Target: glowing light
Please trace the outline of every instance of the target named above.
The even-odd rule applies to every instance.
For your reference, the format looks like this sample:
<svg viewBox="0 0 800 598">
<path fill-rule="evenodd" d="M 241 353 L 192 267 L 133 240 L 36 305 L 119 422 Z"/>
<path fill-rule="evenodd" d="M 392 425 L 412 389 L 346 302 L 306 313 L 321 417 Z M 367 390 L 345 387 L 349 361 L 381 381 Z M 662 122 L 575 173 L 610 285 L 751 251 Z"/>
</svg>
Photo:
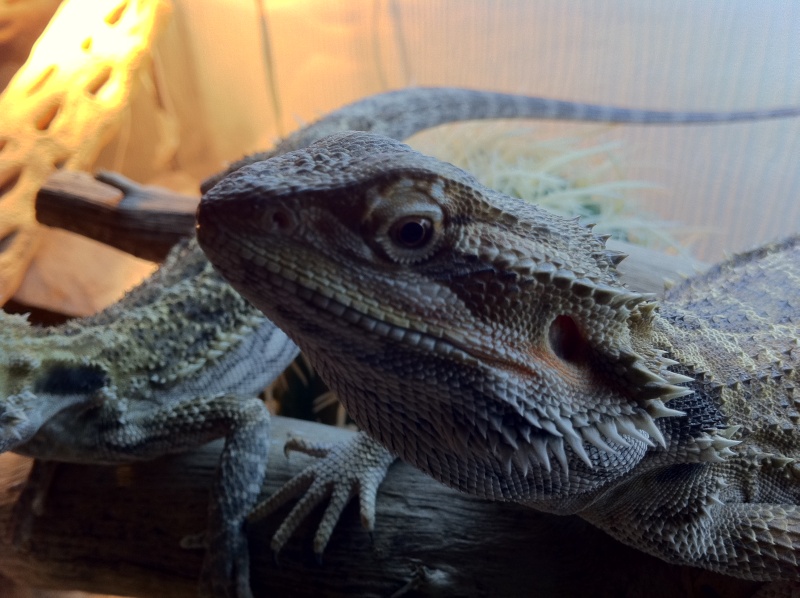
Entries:
<svg viewBox="0 0 800 598">
<path fill-rule="evenodd" d="M 170 10 L 166 0 L 67 0 L 61 6 L 33 48 L 28 60 L 10 82 L 0 98 L 0 230 L 0 306 L 4 303 L 16 289 L 37 246 L 38 228 L 35 219 L 35 197 L 40 187 L 54 169 L 62 167 L 78 169 L 88 167 L 118 125 L 135 77 L 161 24 Z"/>
</svg>

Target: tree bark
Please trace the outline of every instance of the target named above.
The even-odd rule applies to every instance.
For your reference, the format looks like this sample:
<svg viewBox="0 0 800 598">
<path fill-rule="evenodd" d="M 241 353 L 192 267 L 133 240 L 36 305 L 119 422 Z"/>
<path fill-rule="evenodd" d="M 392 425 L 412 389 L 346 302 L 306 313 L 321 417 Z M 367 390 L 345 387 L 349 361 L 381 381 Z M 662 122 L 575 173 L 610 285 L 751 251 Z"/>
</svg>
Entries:
<svg viewBox="0 0 800 598">
<path fill-rule="evenodd" d="M 43 224 L 67 230 L 99 241 L 144 259 L 162 261 L 171 248 L 181 239 L 194 233 L 195 212 L 199 198 L 176 193 L 161 187 L 140 185 L 116 173 L 105 172 L 93 177 L 87 173 L 71 171 L 56 171 L 38 193 L 36 202 L 37 220 Z"/>
<path fill-rule="evenodd" d="M 322 509 L 318 509 L 285 548 L 277 565 L 269 548 L 269 539 L 289 507 L 249 528 L 252 585 L 256 596 L 571 596 L 653 596 L 701 595 L 748 596 L 758 585 L 691 568 L 672 566 L 624 546 L 577 518 L 546 515 L 518 505 L 487 502 L 452 491 L 404 464 L 395 464 L 379 494 L 376 530 L 372 537 L 360 527 L 357 507 L 349 506 L 319 565 L 312 554 L 311 539 Z M 28 466 L 21 456 L 5 455 L 0 508 L 0 572 L 22 585 L 127 595 L 172 598 L 194 596 L 203 553 L 179 548 L 180 538 L 204 529 L 208 495 L 222 443 L 215 442 L 189 454 L 161 458 L 153 462 L 113 467 L 58 465 L 40 516 L 15 512 L 15 501 Z M 306 422 L 277 417 L 273 421 L 266 493 L 270 493 L 311 461 L 309 457 L 294 454 L 286 460 L 281 449 L 290 430 L 315 439 L 344 439 L 352 432 Z"/>
</svg>

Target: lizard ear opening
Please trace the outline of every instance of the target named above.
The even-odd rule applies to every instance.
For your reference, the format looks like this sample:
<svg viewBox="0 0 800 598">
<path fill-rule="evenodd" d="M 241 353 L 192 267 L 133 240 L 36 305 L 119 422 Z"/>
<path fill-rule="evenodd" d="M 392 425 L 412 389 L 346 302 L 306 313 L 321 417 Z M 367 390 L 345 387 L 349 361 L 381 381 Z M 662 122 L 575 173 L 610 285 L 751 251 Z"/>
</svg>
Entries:
<svg viewBox="0 0 800 598">
<path fill-rule="evenodd" d="M 62 365 L 58 364 L 45 369 L 46 374 L 38 382 L 35 387 L 35 392 L 56 395 L 89 394 L 98 390 L 107 384 L 107 375 L 100 367 L 81 365 Z"/>
<path fill-rule="evenodd" d="M 570 316 L 564 315 L 558 315 L 550 325 L 548 335 L 548 339 L 551 349 L 556 356 L 565 361 L 572 363 L 581 361 L 586 351 L 587 343 L 576 323 Z"/>
</svg>

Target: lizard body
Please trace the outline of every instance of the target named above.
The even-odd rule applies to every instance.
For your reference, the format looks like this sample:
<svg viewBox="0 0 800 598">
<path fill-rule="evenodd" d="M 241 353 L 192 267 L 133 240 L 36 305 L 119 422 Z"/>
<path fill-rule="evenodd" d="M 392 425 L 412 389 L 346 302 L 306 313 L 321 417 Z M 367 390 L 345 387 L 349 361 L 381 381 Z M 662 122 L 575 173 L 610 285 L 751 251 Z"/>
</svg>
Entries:
<svg viewBox="0 0 800 598">
<path fill-rule="evenodd" d="M 379 135 L 352 133 L 332 136 L 308 147 L 234 172 L 205 195 L 198 212 L 198 240 L 214 264 L 233 286 L 291 336 L 338 395 L 357 424 L 389 450 L 447 485 L 482 497 L 519 502 L 548 512 L 580 515 L 623 542 L 671 562 L 698 566 L 749 579 L 798 581 L 800 547 L 799 476 L 800 440 L 795 390 L 800 377 L 800 236 L 739 256 L 671 290 L 662 303 L 622 286 L 614 268 L 619 259 L 590 228 L 485 188 L 467 173 Z"/>
<path fill-rule="evenodd" d="M 247 583 L 247 545 L 241 527 L 254 502 L 266 469 L 269 416 L 258 395 L 296 357 L 297 349 L 284 334 L 221 281 L 192 239 L 175 248 L 157 273 L 118 302 L 97 315 L 50 328 L 31 327 L 24 318 L 0 312 L 0 394 L 3 398 L 0 416 L 0 447 L 47 461 L 110 464 L 142 460 L 189 449 L 223 436 L 226 440 L 216 483 L 211 493 L 207 542 L 209 552 L 204 568 L 205 590 L 218 595 L 235 592 L 228 584 Z M 248 596 L 249 588 L 240 585 L 235 595 Z"/>
<path fill-rule="evenodd" d="M 795 117 L 800 115 L 800 108 L 792 107 L 734 111 L 674 111 L 637 109 L 559 100 L 539 97 L 442 87 L 431 88 L 421 87 L 383 93 L 360 100 L 330 114 L 286 137 L 271 150 L 250 155 L 232 164 L 227 169 L 205 180 L 200 189 L 205 193 L 222 178 L 244 166 L 304 147 L 329 135 L 348 130 L 370 132 L 401 140 L 423 130 L 445 123 L 471 120 L 517 118 L 654 125 L 704 124 L 725 123 Z"/>
<path fill-rule="evenodd" d="M 98 315 L 49 330 L 35 329 L 18 317 L 0 314 L 0 450 L 12 450 L 45 460 L 113 463 L 152 458 L 225 436 L 226 441 L 211 498 L 207 553 L 201 589 L 215 595 L 250 596 L 246 539 L 242 527 L 245 517 L 255 504 L 265 470 L 268 414 L 254 397 L 294 356 L 297 348 L 273 324 L 235 294 L 213 270 L 193 239 L 172 254 L 160 271 L 117 304 Z M 300 147 L 340 129 L 367 129 L 398 138 L 437 124 L 468 118 L 551 117 L 634 122 L 713 122 L 793 116 L 800 112 L 797 108 L 737 113 L 672 113 L 614 109 L 458 89 L 411 89 L 370 98 L 345 107 L 287 139 L 273 151 L 231 166 L 230 173 L 244 164 Z M 219 177 L 208 180 L 203 188 L 211 188 Z"/>
</svg>

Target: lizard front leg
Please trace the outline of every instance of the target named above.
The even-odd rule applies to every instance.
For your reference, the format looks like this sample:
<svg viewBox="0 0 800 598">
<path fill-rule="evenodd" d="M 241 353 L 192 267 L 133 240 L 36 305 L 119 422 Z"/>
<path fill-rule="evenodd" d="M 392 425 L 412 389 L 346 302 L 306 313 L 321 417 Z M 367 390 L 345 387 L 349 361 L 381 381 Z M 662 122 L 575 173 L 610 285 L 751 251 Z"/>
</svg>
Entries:
<svg viewBox="0 0 800 598">
<path fill-rule="evenodd" d="M 74 425 L 60 426 L 56 420 L 43 427 L 27 446 L 23 446 L 19 452 L 43 456 L 44 447 L 70 461 L 118 463 L 153 459 L 168 453 L 182 452 L 221 437 L 225 440 L 215 481 L 211 490 L 208 526 L 203 540 L 207 550 L 204 562 L 200 589 L 203 596 L 246 598 L 252 597 L 249 584 L 249 557 L 244 529 L 245 519 L 255 504 L 265 476 L 268 452 L 269 412 L 259 399 L 227 394 L 209 396 L 177 399 L 172 403 L 157 407 L 142 404 L 111 401 L 84 415 L 76 426 L 73 418 L 69 420 Z"/>
<path fill-rule="evenodd" d="M 800 507 L 789 502 L 749 502 L 738 488 L 727 481 L 725 466 L 715 467 L 705 464 L 684 464 L 655 470 L 634 479 L 605 496 L 581 516 L 621 541 L 669 562 L 705 568 L 736 577 L 759 581 L 783 581 L 800 592 L 800 569 L 798 559 L 800 552 Z"/>
<path fill-rule="evenodd" d="M 244 527 L 245 519 L 255 505 L 267 468 L 269 422 L 267 410 L 260 400 L 255 399 L 243 404 L 237 400 L 234 404 L 234 409 L 223 401 L 218 401 L 220 424 L 229 426 L 220 460 L 219 468 L 211 494 L 207 535 L 207 551 L 201 578 L 201 593 L 211 589 L 211 594 L 246 598 L 251 596 L 249 574 L 249 552 Z"/>
<path fill-rule="evenodd" d="M 299 439 L 289 439 L 283 452 L 298 451 L 319 458 L 286 483 L 274 494 L 258 504 L 248 519 L 257 521 L 266 517 L 295 497 L 303 495 L 272 537 L 271 547 L 276 555 L 302 522 L 316 506 L 327 500 L 327 506 L 314 538 L 314 551 L 319 560 L 344 509 L 351 499 L 358 495 L 359 499 L 361 521 L 364 528 L 371 532 L 374 528 L 377 491 L 395 457 L 382 446 L 362 432 L 350 440 L 335 444 L 314 443 Z"/>
</svg>

